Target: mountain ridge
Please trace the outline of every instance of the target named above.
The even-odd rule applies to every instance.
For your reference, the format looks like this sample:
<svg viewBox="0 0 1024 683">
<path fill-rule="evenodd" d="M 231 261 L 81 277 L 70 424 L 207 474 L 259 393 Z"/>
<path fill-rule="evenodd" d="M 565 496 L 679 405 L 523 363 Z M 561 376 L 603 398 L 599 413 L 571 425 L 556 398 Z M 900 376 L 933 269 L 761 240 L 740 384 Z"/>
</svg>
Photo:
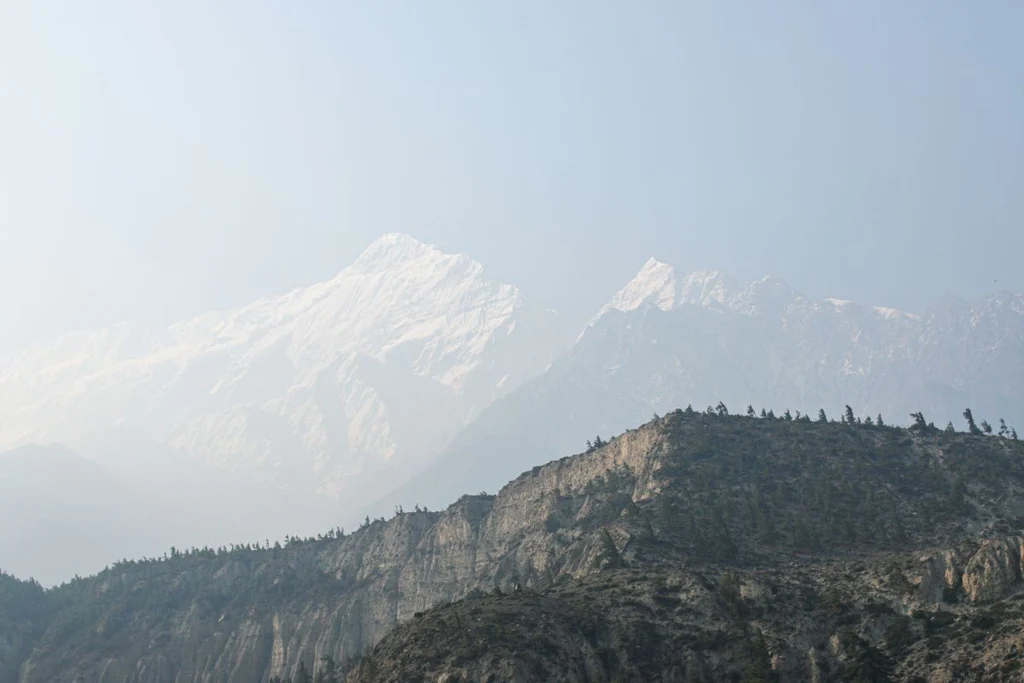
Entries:
<svg viewBox="0 0 1024 683">
<path fill-rule="evenodd" d="M 616 620 L 654 630 L 684 628 L 687 657 L 701 653 L 706 680 L 722 680 L 743 658 L 750 633 L 733 621 L 749 621 L 756 605 L 788 610 L 779 619 L 756 620 L 781 658 L 777 669 L 807 681 L 805 641 L 821 662 L 839 667 L 848 655 L 826 643 L 848 631 L 900 658 L 880 636 L 896 621 L 914 633 L 924 628 L 896 617 L 909 611 L 947 612 L 957 619 L 996 618 L 1024 589 L 1012 550 L 1024 547 L 1024 443 L 998 437 L 917 429 L 746 417 L 678 410 L 589 450 L 523 472 L 494 496 L 464 496 L 441 512 L 411 511 L 370 523 L 353 533 L 258 547 L 174 550 L 162 560 L 129 561 L 45 593 L 0 576 L 0 604 L 13 600 L 15 609 L 0 611 L 0 660 L 15 683 L 72 683 L 76 680 L 169 683 L 186 680 L 246 683 L 295 674 L 302 662 L 310 669 L 324 654 L 350 664 L 400 623 L 410 624 L 369 658 L 416 637 L 416 625 L 435 623 L 437 605 L 466 598 L 449 613 L 482 617 L 465 631 L 471 642 L 519 643 L 512 623 L 494 630 L 479 591 L 554 593 L 521 617 L 545 623 L 566 604 L 568 621 L 544 638 L 601 616 L 573 608 L 607 590 L 605 623 L 614 630 L 593 644 L 612 649 L 598 671 L 683 665 L 653 641 L 616 640 Z M 446 636 L 432 639 L 437 656 L 413 661 L 412 666 L 475 674 L 460 680 L 484 681 L 494 649 L 475 665 L 476 650 Z M 656 596 L 686 608 L 684 622 L 656 609 Z M 416 679 L 376 677 L 369 662 L 356 668 L 354 681 Z M 928 661 L 909 653 L 913 668 L 960 666 L 944 659 Z M 721 587 L 731 571 L 739 582 L 739 601 Z M 809 612 L 796 621 L 791 615 L 805 594 Z M 994 671 L 1005 660 L 992 652 Z M 544 680 L 535 673 L 511 680 Z M 429 657 L 414 647 L 409 657 Z M 22 615 L 5 625 L 4 614 Z"/>
</svg>

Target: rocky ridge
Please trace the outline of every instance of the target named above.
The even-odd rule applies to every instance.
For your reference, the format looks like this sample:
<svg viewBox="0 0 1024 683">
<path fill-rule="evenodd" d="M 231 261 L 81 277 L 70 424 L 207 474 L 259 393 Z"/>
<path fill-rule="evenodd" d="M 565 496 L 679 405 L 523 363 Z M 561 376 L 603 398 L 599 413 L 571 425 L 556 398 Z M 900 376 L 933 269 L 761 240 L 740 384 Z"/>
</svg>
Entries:
<svg viewBox="0 0 1024 683">
<path fill-rule="evenodd" d="M 440 610 L 472 611 L 473 599 L 447 609 L 436 606 L 498 589 L 497 608 L 550 623 L 556 646 L 535 662 L 523 664 L 510 634 L 510 654 L 459 652 L 459 640 L 437 642 L 438 659 L 422 670 L 480 681 L 514 672 L 527 677 L 563 658 L 558 653 L 588 634 L 578 628 L 596 616 L 608 626 L 589 641 L 604 669 L 577 660 L 593 681 L 631 672 L 683 675 L 692 657 L 706 676 L 731 675 L 760 630 L 778 676 L 806 673 L 809 650 L 840 672 L 844 649 L 877 648 L 895 615 L 909 616 L 911 633 L 923 632 L 935 612 L 952 624 L 1011 607 L 1020 588 L 1020 541 L 1024 520 L 1024 447 L 1009 439 L 860 425 L 772 420 L 676 411 L 595 449 L 536 468 L 512 481 L 495 496 L 466 496 L 442 512 L 413 511 L 369 523 L 355 533 L 265 547 L 171 552 L 167 559 L 126 563 L 46 593 L 44 608 L 31 611 L 39 627 L 13 626 L 23 637 L 16 683 L 118 683 L 247 682 L 294 675 L 301 661 L 310 666 L 324 655 L 349 664 L 401 623 L 408 623 L 351 674 L 358 680 L 408 680 L 410 660 L 386 655 L 431 624 Z M 765 615 L 799 594 L 839 608 L 827 619 L 810 606 L 788 613 L 789 627 L 754 620 L 719 590 L 731 572 L 744 600 L 762 600 Z M 886 652 L 888 666 L 914 673 L 950 665 L 948 658 L 926 661 L 927 651 Z M 643 620 L 650 654 L 623 659 L 626 648 L 639 645 L 622 635 Z M 685 628 L 697 640 L 669 661 L 664 638 Z M 668 591 L 671 616 L 636 606 Z M 579 597 L 600 583 L 610 586 L 602 607 Z M 1005 662 L 994 641 L 985 646 L 997 669 Z M 711 645 L 731 642 L 719 656 Z M 513 603 L 527 592 L 534 603 Z M 865 620 L 877 609 L 886 619 Z M 627 599 L 636 580 L 638 597 Z"/>
</svg>

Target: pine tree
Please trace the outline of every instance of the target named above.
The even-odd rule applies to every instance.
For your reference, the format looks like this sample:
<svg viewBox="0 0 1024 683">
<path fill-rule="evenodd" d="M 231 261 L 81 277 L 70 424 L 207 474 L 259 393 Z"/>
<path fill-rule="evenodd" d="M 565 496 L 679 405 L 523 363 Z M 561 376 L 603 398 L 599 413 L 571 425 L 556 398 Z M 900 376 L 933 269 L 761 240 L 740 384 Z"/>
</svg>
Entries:
<svg viewBox="0 0 1024 683">
<path fill-rule="evenodd" d="M 884 427 L 885 425 L 881 413 L 879 413 L 876 420 L 876 425 L 880 427 Z"/>
<path fill-rule="evenodd" d="M 951 421 L 950 420 L 945 428 L 945 432 L 949 434 L 951 434 L 955 433 L 955 429 Z"/>
<path fill-rule="evenodd" d="M 1009 430 L 1003 418 L 999 418 L 999 429 L 998 434 L 1000 437 L 1007 438 L 1009 435 Z"/>
<path fill-rule="evenodd" d="M 789 409 L 787 409 L 783 415 L 783 420 L 788 421 L 792 421 L 793 418 L 791 413 Z"/>
<path fill-rule="evenodd" d="M 845 407 L 845 421 L 849 424 L 855 424 L 856 420 L 851 406 L 847 405 Z"/>
<path fill-rule="evenodd" d="M 820 423 L 827 423 L 828 419 L 824 409 L 819 409 L 817 421 Z"/>
<path fill-rule="evenodd" d="M 746 413 L 747 417 L 752 418 L 756 417 L 755 409 L 751 406 L 753 405 L 748 405 Z"/>
<path fill-rule="evenodd" d="M 973 435 L 977 435 L 982 433 L 980 429 L 977 426 L 974 419 L 973 414 L 970 408 L 966 408 L 963 413 L 963 415 L 966 420 L 968 424 L 969 429 L 969 433 Z"/>
<path fill-rule="evenodd" d="M 924 418 L 923 413 L 919 412 L 911 413 L 911 417 L 914 419 L 914 423 L 910 428 L 916 430 L 923 431 L 927 429 L 927 423 Z"/>
<path fill-rule="evenodd" d="M 981 429 L 983 433 L 988 435 L 992 434 L 993 429 L 991 425 L 987 421 L 983 420 L 981 423 Z"/>
<path fill-rule="evenodd" d="M 864 424 L 868 426 L 872 426 L 874 423 L 873 419 L 869 416 L 868 416 L 864 418 Z"/>
<path fill-rule="evenodd" d="M 720 401 L 716 407 L 715 412 L 720 416 L 727 416 L 729 413 L 724 403 Z"/>
<path fill-rule="evenodd" d="M 767 412 L 763 407 L 761 410 L 760 417 L 763 419 L 767 419 Z"/>
</svg>

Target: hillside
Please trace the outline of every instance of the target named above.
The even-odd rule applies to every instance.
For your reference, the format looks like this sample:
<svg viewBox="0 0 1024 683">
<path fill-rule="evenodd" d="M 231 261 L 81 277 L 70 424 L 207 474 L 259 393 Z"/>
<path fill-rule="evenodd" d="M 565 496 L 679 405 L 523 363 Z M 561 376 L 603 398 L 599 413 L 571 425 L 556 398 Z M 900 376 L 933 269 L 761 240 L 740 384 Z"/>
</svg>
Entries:
<svg viewBox="0 0 1024 683">
<path fill-rule="evenodd" d="M 799 671 L 813 645 L 826 662 L 843 659 L 829 644 L 845 614 L 949 611 L 955 619 L 975 619 L 983 609 L 1009 610 L 1021 586 L 1019 533 L 1024 524 L 1024 444 L 1008 439 L 931 431 L 675 411 L 594 449 L 525 472 L 494 496 L 466 496 L 442 512 L 414 511 L 370 523 L 357 531 L 270 547 L 246 545 L 222 550 L 174 551 L 165 559 L 121 563 L 95 576 L 50 591 L 5 625 L 0 642 L 18 642 L 5 657 L 22 657 L 17 683 L 97 683 L 266 682 L 273 676 L 290 676 L 326 655 L 341 663 L 351 662 L 405 621 L 353 675 L 359 680 L 405 680 L 415 662 L 387 655 L 404 642 L 432 640 L 438 614 L 522 614 L 523 632 L 534 632 L 531 619 L 551 623 L 552 645 L 527 666 L 548 667 L 569 644 L 588 638 L 605 675 L 684 665 L 678 657 L 670 664 L 665 644 L 684 628 L 695 639 L 681 656 L 697 658 L 708 673 L 732 670 L 723 657 L 750 643 L 753 626 L 762 629 L 774 654 L 790 641 L 805 649 L 788 653 L 787 671 Z M 765 601 L 821 592 L 833 584 L 840 594 L 828 598 L 840 614 L 826 618 L 808 607 L 791 626 L 735 620 L 726 609 L 748 610 L 713 597 L 727 570 L 734 573 L 742 600 Z M 484 680 L 492 665 L 460 647 L 457 630 L 438 643 L 437 675 L 465 669 L 470 680 Z M 648 623 L 650 655 L 627 661 L 621 658 L 630 620 Z M 846 623 L 861 640 L 877 648 L 888 621 Z M 929 666 L 943 665 L 918 649 L 902 658 L 886 650 L 894 667 L 913 655 Z M 722 658 L 704 638 L 724 629 L 727 647 Z M 471 596 L 497 588 L 513 595 L 475 604 Z M 496 666 L 521 666 L 495 644 Z M 608 584 L 615 594 L 597 604 L 587 596 Z M 674 617 L 638 606 L 658 599 Z M 600 634 L 579 630 L 596 617 L 603 625 Z M 639 598 L 629 603 L 624 593 L 634 581 Z M 510 627 L 507 647 L 515 648 L 519 634 Z M 431 612 L 438 605 L 469 597 L 469 601 Z M 927 627 L 914 620 L 913 633 Z"/>
</svg>

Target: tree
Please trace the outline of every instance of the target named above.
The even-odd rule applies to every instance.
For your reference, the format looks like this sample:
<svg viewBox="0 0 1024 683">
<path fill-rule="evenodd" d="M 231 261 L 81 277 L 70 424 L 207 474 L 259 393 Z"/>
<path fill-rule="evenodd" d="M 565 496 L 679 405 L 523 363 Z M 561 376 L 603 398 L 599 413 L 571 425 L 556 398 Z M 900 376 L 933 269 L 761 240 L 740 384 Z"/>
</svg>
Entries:
<svg viewBox="0 0 1024 683">
<path fill-rule="evenodd" d="M 872 426 L 874 423 L 873 419 L 869 416 L 868 416 L 864 418 L 864 424 L 868 426 Z"/>
<path fill-rule="evenodd" d="M 827 423 L 828 421 L 827 415 L 823 409 L 819 409 L 817 421 L 820 423 Z"/>
<path fill-rule="evenodd" d="M 982 419 L 981 425 L 981 429 L 984 434 L 991 435 L 993 430 L 991 425 L 986 421 Z"/>
<path fill-rule="evenodd" d="M 975 435 L 982 433 L 976 424 L 974 419 L 973 414 L 970 408 L 966 408 L 963 413 L 963 415 L 968 424 L 970 434 Z"/>
<path fill-rule="evenodd" d="M 911 413 L 911 417 L 914 419 L 914 423 L 910 428 L 914 430 L 923 431 L 927 429 L 927 423 L 924 418 L 923 413 L 919 412 Z"/>
<path fill-rule="evenodd" d="M 792 421 L 793 419 L 792 415 L 789 409 L 787 409 L 783 415 L 783 419 L 786 421 Z"/>
<path fill-rule="evenodd" d="M 879 413 L 876 420 L 876 425 L 880 427 L 884 427 L 885 425 L 881 413 Z"/>
<path fill-rule="evenodd" d="M 773 411 L 771 410 L 769 410 L 767 414 L 768 419 L 776 419 L 776 417 Z"/>
<path fill-rule="evenodd" d="M 945 428 L 945 432 L 949 434 L 951 434 L 955 433 L 955 429 L 951 421 L 950 420 Z"/>
<path fill-rule="evenodd" d="M 1018 440 L 1018 436 L 1015 428 L 1011 428 L 1010 433 L 1010 438 L 1013 440 Z"/>
<path fill-rule="evenodd" d="M 745 683 L 771 683 L 778 680 L 777 673 L 771 668 L 771 655 L 764 638 L 763 632 L 758 629 L 755 633 L 752 641 L 749 646 L 748 660 L 743 679 Z"/>
<path fill-rule="evenodd" d="M 755 418 L 756 414 L 754 409 L 752 405 L 748 405 L 746 413 L 747 417 L 751 418 Z"/>
<path fill-rule="evenodd" d="M 767 413 L 765 409 L 763 407 L 761 410 L 760 417 L 763 419 L 767 419 Z"/>
<path fill-rule="evenodd" d="M 724 403 L 720 401 L 715 408 L 715 412 L 720 416 L 727 416 L 729 413 Z"/>
<path fill-rule="evenodd" d="M 998 436 L 1005 438 L 1009 436 L 1009 430 L 1003 418 L 999 418 L 999 427 Z"/>
<path fill-rule="evenodd" d="M 845 407 L 845 421 L 849 424 L 855 424 L 856 420 L 851 406 L 847 405 Z"/>
</svg>

